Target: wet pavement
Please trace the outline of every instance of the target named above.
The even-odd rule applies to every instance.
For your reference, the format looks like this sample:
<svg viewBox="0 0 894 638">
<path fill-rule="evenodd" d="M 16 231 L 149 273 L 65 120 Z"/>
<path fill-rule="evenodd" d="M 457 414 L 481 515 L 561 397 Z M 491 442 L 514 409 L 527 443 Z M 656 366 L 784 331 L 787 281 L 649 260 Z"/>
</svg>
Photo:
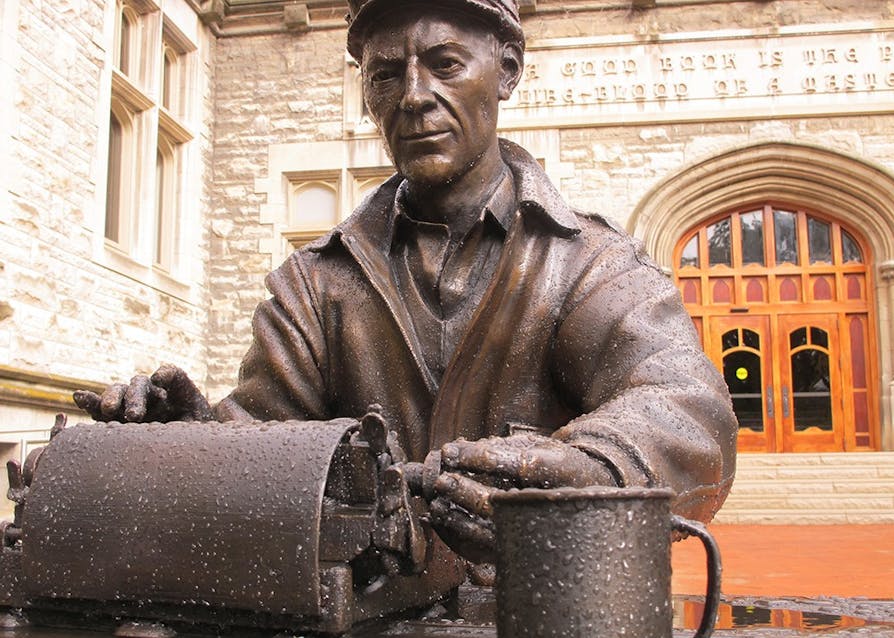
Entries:
<svg viewBox="0 0 894 638">
<path fill-rule="evenodd" d="M 894 638 L 894 602 L 865 599 L 825 598 L 820 599 L 788 598 L 726 597 L 720 608 L 714 635 L 720 638 L 770 638 L 872 636 L 878 638 Z M 433 607 L 420 618 L 372 622 L 351 631 L 345 638 L 497 638 L 494 625 L 495 599 L 492 589 L 462 586 L 455 605 Z M 674 600 L 674 638 L 691 637 L 701 617 L 703 603 L 700 597 L 676 596 Z M 61 630 L 20 626 L 4 630 L 0 621 L 0 638 L 96 638 L 114 635 L 108 632 Z M 304 634 L 280 634 L 275 638 L 293 638 Z M 241 636 L 238 631 L 225 636 Z M 181 638 L 187 638 L 188 634 L 180 634 Z M 593 638 L 616 638 L 606 636 Z"/>
<path fill-rule="evenodd" d="M 865 637 L 894 638 L 894 525 L 840 526 L 716 526 L 710 527 L 720 545 L 724 563 L 723 598 L 714 635 L 721 638 Z M 494 624 L 495 604 L 492 590 L 464 586 L 454 607 L 435 606 L 425 617 L 376 622 L 353 629 L 348 638 L 497 638 Z M 699 542 L 689 539 L 673 546 L 674 638 L 691 637 L 701 615 L 702 599 L 698 594 L 704 587 L 704 558 Z M 111 633 L 57 630 L 31 627 L 3 628 L 3 620 L 0 616 L 0 638 L 98 638 Z"/>
<path fill-rule="evenodd" d="M 875 524 L 871 525 L 710 525 L 709 529 L 715 537 L 721 550 L 724 568 L 722 590 L 726 596 L 819 597 L 860 598 L 894 600 L 894 524 Z M 701 594 L 704 589 L 704 559 L 700 544 L 694 539 L 688 539 L 673 546 L 673 591 L 678 594 Z"/>
</svg>

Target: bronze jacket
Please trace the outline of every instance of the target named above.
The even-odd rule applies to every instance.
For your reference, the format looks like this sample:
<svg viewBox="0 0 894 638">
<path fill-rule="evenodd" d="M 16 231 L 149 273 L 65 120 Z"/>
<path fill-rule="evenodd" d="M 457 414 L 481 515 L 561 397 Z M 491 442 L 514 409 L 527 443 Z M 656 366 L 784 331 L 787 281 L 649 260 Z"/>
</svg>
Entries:
<svg viewBox="0 0 894 638">
<path fill-rule="evenodd" d="M 215 408 L 220 420 L 251 417 L 264 420 L 323 419 L 364 414 L 370 404 L 378 403 L 411 460 L 423 460 L 428 451 L 459 437 L 470 439 L 507 434 L 510 423 L 542 428 L 605 462 L 621 485 L 670 487 L 677 492 L 675 512 L 707 521 L 724 500 L 734 475 L 736 424 L 725 383 L 700 348 L 694 328 L 673 285 L 631 237 L 599 217 L 584 215 L 569 208 L 528 152 L 502 139 L 501 151 L 514 176 L 519 211 L 510 228 L 495 275 L 438 385 L 426 366 L 411 321 L 391 273 L 389 254 L 395 192 L 402 179 L 398 174 L 387 181 L 344 222 L 326 236 L 294 253 L 265 280 L 272 297 L 259 305 L 253 319 L 253 342 L 241 366 L 237 388 Z"/>
</svg>

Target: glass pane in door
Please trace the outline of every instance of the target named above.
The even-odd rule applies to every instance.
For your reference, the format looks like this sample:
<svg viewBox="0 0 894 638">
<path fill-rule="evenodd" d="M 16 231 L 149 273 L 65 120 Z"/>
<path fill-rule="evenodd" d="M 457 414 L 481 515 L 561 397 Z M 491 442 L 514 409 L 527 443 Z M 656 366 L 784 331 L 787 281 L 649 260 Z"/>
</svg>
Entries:
<svg viewBox="0 0 894 638">
<path fill-rule="evenodd" d="M 743 350 L 736 350 L 723 355 L 723 373 L 731 395 L 734 411 L 737 417 L 740 429 L 748 429 L 755 432 L 764 432 L 764 426 L 761 364 L 760 355 L 754 352 Z"/>
<path fill-rule="evenodd" d="M 827 353 L 815 348 L 806 348 L 791 354 L 791 370 L 792 374 L 794 431 L 803 431 L 811 427 L 831 432 L 833 428 L 832 409 L 832 399 L 829 374 L 829 357 Z"/>
<path fill-rule="evenodd" d="M 763 225 L 763 212 L 759 210 L 748 213 L 744 213 L 740 215 L 741 232 L 741 243 L 742 261 L 743 265 L 754 264 L 765 265 L 764 252 Z"/>
<path fill-rule="evenodd" d="M 707 234 L 709 261 L 709 266 L 722 265 L 731 266 L 731 231 L 730 218 L 726 218 L 708 227 Z"/>
<path fill-rule="evenodd" d="M 797 219 L 795 214 L 791 212 L 776 210 L 773 215 L 774 219 L 775 235 L 775 257 L 777 265 L 785 263 L 798 264 Z"/>
</svg>

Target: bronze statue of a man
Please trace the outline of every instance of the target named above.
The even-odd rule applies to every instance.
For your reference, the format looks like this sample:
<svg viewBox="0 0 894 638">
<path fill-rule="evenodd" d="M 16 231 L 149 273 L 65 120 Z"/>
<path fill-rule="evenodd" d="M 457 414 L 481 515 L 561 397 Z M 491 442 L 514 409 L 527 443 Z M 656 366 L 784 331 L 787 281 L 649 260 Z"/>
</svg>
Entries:
<svg viewBox="0 0 894 638">
<path fill-rule="evenodd" d="M 348 219 L 319 240 L 294 253 L 266 279 L 272 297 L 259 305 L 254 316 L 254 340 L 241 366 L 237 388 L 212 409 L 182 371 L 171 366 L 98 394 L 77 393 L 76 402 L 98 420 L 247 419 L 324 419 L 362 415 L 370 404 L 378 403 L 411 461 L 440 448 L 443 473 L 437 481 L 432 513 L 443 539 L 469 558 L 487 559 L 490 536 L 488 495 L 500 486 L 667 486 L 676 491 L 675 511 L 689 517 L 708 521 L 724 500 L 734 475 L 736 423 L 722 378 L 700 349 L 695 331 L 672 284 L 632 238 L 599 216 L 569 208 L 535 160 L 520 147 L 496 136 L 498 104 L 509 97 L 522 74 L 524 41 L 515 0 L 355 0 L 350 6 L 348 50 L 361 64 L 366 103 L 383 136 L 397 170 Z"/>
</svg>

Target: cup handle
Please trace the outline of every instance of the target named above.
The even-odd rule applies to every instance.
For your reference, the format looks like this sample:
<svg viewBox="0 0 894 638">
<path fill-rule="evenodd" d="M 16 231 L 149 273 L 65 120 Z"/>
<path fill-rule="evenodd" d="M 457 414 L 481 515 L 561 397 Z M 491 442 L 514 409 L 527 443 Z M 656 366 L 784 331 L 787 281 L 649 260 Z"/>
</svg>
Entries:
<svg viewBox="0 0 894 638">
<path fill-rule="evenodd" d="M 720 587 L 722 567 L 718 545 L 712 536 L 702 524 L 679 516 L 673 515 L 672 520 L 672 529 L 697 537 L 702 543 L 705 549 L 707 560 L 706 564 L 707 572 L 707 587 L 705 605 L 700 625 L 695 634 L 695 638 L 707 638 L 712 635 L 720 601 Z"/>
</svg>

